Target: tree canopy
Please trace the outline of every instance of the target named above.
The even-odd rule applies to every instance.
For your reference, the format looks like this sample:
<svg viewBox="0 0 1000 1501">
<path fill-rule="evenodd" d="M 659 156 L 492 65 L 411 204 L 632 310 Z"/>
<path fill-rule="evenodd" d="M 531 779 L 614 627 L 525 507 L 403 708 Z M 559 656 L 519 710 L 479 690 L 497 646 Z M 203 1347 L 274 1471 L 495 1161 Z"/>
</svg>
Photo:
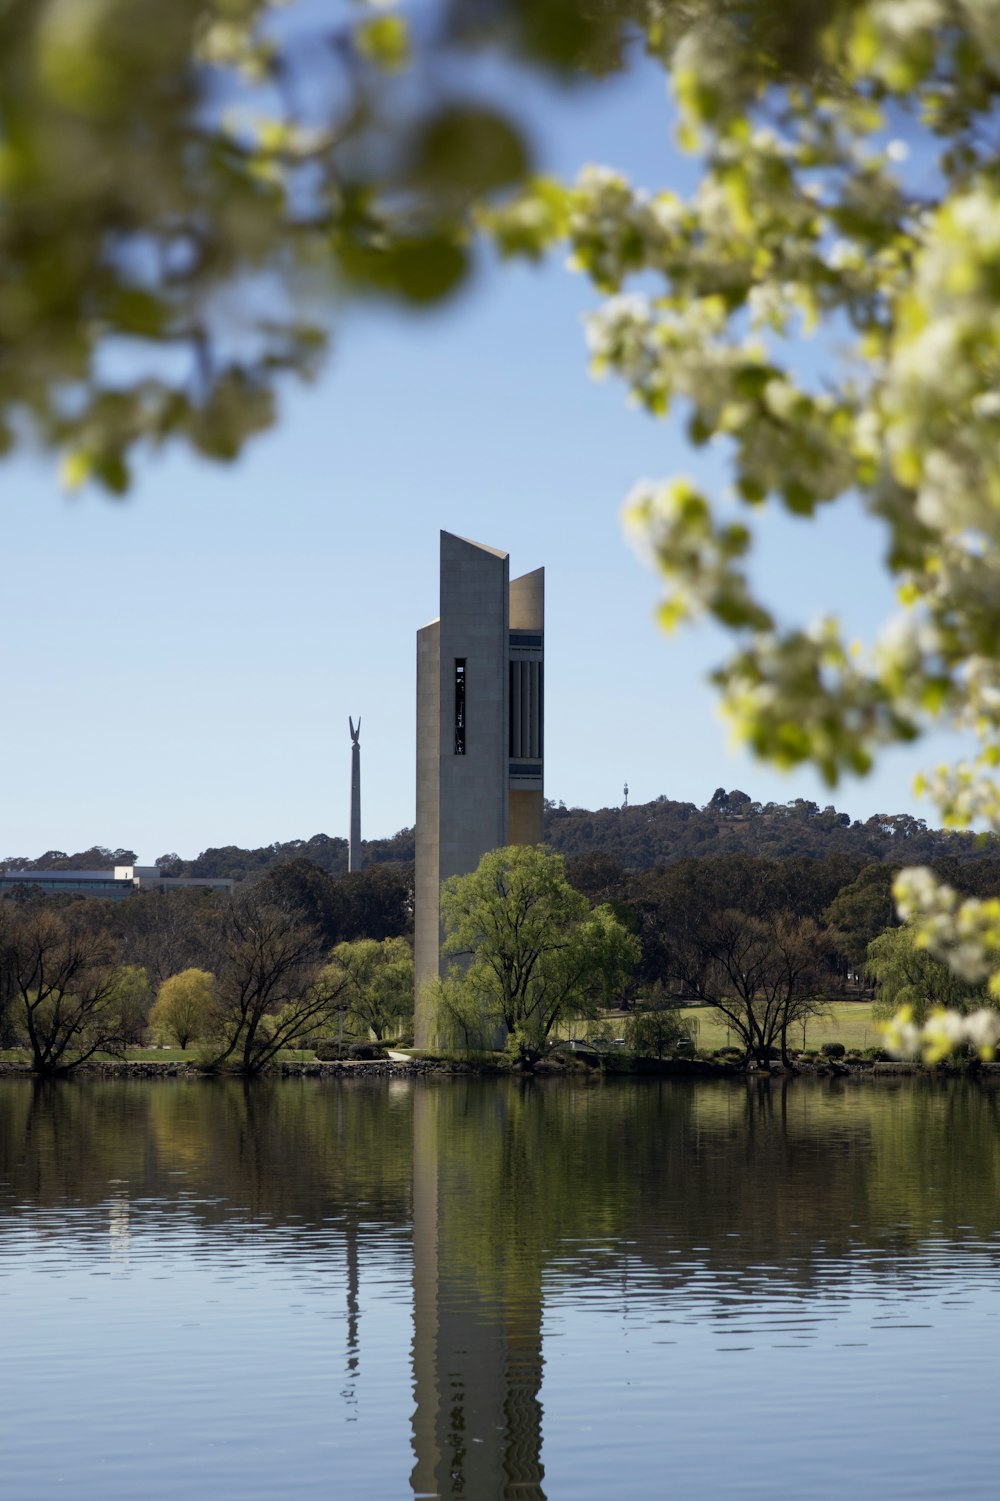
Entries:
<svg viewBox="0 0 1000 1501">
<path fill-rule="evenodd" d="M 218 1023 L 215 999 L 215 978 L 211 973 L 193 966 L 165 979 L 159 988 L 155 1002 L 149 1014 L 148 1023 L 154 1035 L 172 1040 L 181 1050 L 186 1050 L 189 1042 L 211 1035 Z"/>
<path fill-rule="evenodd" d="M 450 878 L 442 885 L 441 912 L 446 939 L 442 950 L 454 960 L 437 996 L 442 1031 L 450 1029 L 465 1044 L 488 1045 L 499 1034 L 509 1040 L 523 1062 L 531 1063 L 562 1017 L 593 1013 L 599 1003 L 606 1005 L 639 956 L 638 942 L 606 907 L 591 909 L 586 897 L 567 882 L 563 859 L 540 847 L 514 846 L 485 853 L 475 872 Z"/>
<path fill-rule="evenodd" d="M 870 942 L 867 949 L 866 969 L 876 985 L 876 1014 L 887 1020 L 903 1007 L 907 1008 L 912 1021 L 918 1024 L 924 1023 L 935 1008 L 948 1007 L 964 1014 L 986 1005 L 989 999 L 985 986 L 964 981 L 919 944 L 917 934 L 911 925 L 904 924 L 884 931 Z"/>
<path fill-rule="evenodd" d="M 414 967 L 412 949 L 404 939 L 396 937 L 378 941 L 371 937 L 337 944 L 331 956 L 331 965 L 336 977 L 346 979 L 348 984 L 339 991 L 339 1004 L 345 1009 L 351 1029 L 366 1038 L 370 1032 L 378 1042 L 389 1036 L 398 1036 L 401 1031 L 412 1033 L 414 1001 Z"/>
</svg>

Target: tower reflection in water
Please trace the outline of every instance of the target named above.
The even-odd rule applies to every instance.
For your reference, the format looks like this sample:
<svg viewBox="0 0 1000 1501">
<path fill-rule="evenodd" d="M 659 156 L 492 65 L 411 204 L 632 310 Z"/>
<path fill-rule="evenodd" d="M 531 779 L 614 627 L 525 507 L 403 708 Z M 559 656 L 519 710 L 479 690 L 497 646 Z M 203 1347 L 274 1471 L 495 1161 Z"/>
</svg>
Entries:
<svg viewBox="0 0 1000 1501">
<path fill-rule="evenodd" d="M 413 1210 L 414 1338 L 413 1494 L 420 1498 L 474 1497 L 479 1501 L 518 1497 L 526 1501 L 545 1501 L 541 1457 L 541 1281 L 539 1260 L 518 1233 L 510 1189 L 520 1167 L 523 1142 L 508 1115 L 520 1107 L 517 1094 L 499 1091 L 484 1132 L 482 1110 L 470 1115 L 465 1091 L 451 1088 L 415 1090 Z"/>
</svg>

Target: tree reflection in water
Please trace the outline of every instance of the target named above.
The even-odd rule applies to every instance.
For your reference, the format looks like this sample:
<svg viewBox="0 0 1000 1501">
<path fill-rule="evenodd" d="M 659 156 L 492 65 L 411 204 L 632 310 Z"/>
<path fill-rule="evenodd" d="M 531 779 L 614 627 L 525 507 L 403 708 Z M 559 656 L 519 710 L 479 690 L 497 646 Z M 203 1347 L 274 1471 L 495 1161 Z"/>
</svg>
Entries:
<svg viewBox="0 0 1000 1501">
<path fill-rule="evenodd" d="M 413 1492 L 419 1497 L 543 1500 L 543 1309 L 553 1286 L 583 1290 L 616 1275 L 658 1308 L 707 1272 L 720 1316 L 766 1271 L 789 1296 L 805 1301 L 845 1284 L 859 1255 L 896 1277 L 943 1241 L 976 1243 L 981 1253 L 1000 1262 L 1000 1139 L 995 1092 L 954 1082 L 692 1084 L 672 1081 L 497 1082 L 466 1080 L 75 1082 L 44 1084 L 5 1078 L 0 1085 L 0 1250 L 26 1216 L 44 1211 L 47 1230 L 84 1234 L 87 1208 L 98 1212 L 114 1256 L 125 1257 L 149 1215 L 162 1235 L 182 1226 L 206 1248 L 250 1242 L 284 1266 L 291 1261 L 346 1272 L 345 1346 L 341 1400 L 354 1408 L 365 1400 L 363 1279 L 373 1254 L 399 1287 L 413 1282 Z"/>
</svg>

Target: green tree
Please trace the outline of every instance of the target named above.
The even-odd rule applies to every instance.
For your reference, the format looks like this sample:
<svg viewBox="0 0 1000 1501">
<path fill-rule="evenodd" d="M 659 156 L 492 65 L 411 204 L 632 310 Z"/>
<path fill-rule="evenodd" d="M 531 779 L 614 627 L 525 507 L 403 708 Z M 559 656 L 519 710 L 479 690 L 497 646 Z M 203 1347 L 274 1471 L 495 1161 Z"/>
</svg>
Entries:
<svg viewBox="0 0 1000 1501">
<path fill-rule="evenodd" d="M 110 1004 L 117 1009 L 122 1040 L 129 1045 L 136 1045 L 142 1042 L 146 1033 L 150 1008 L 151 988 L 146 970 L 139 964 L 123 964 L 118 969 L 113 989 L 109 998 Z"/>
<path fill-rule="evenodd" d="M 359 939 L 381 940 L 401 936 L 412 930 L 413 900 L 412 866 L 401 868 L 378 863 L 365 870 L 334 877 L 307 857 L 279 863 L 260 882 L 261 897 L 299 915 L 319 929 L 328 945 Z"/>
<path fill-rule="evenodd" d="M 540 847 L 512 846 L 485 854 L 474 873 L 449 878 L 442 886 L 441 911 L 445 934 L 444 953 L 455 958 L 439 990 L 439 1008 L 469 1043 L 478 1035 L 485 1042 L 503 1033 L 523 1063 L 531 1065 L 560 1018 L 592 1014 L 610 999 L 638 957 L 639 943 L 605 906 L 591 910 L 586 898 L 568 883 L 562 858 Z"/>
<path fill-rule="evenodd" d="M 190 1042 L 211 1036 L 218 1023 L 215 995 L 215 977 L 210 972 L 192 967 L 168 978 L 160 985 L 155 1002 L 149 1015 L 149 1026 L 160 1040 L 165 1038 L 174 1042 L 181 1050 L 185 1050 Z"/>
<path fill-rule="evenodd" d="M 627 872 L 620 860 L 599 848 L 567 859 L 566 874 L 570 884 L 583 893 L 593 903 L 614 903 L 622 901 L 625 895 Z"/>
<path fill-rule="evenodd" d="M 877 863 L 865 867 L 854 880 L 842 888 L 826 910 L 825 918 L 835 931 L 834 946 L 856 972 L 864 969 L 870 943 L 895 919 L 895 906 L 892 894 L 895 871 L 887 865 Z"/>
<path fill-rule="evenodd" d="M 330 911 L 338 940 L 372 939 L 380 942 L 410 933 L 413 927 L 413 869 L 411 864 L 401 867 L 375 863 L 364 870 L 349 873 L 334 883 Z"/>
<path fill-rule="evenodd" d="M 638 1004 L 626 1023 L 625 1032 L 626 1041 L 633 1052 L 642 1056 L 655 1056 L 659 1061 L 683 1039 L 690 1041 L 690 1027 L 681 1015 L 677 1001 L 662 995 L 654 999 L 647 999 L 642 1005 Z"/>
<path fill-rule="evenodd" d="M 866 964 L 867 972 L 876 985 L 875 1016 L 886 1021 L 904 1007 L 909 1008 L 911 1020 L 918 1025 L 924 1024 L 934 1007 L 946 1007 L 965 1014 L 989 1004 L 988 988 L 982 983 L 974 984 L 959 978 L 949 967 L 920 944 L 918 932 L 911 923 L 887 929 L 868 943 Z"/>
<path fill-rule="evenodd" d="M 561 240 L 604 300 L 589 321 L 594 370 L 619 376 L 635 400 L 659 417 L 681 406 L 694 445 L 717 441 L 731 461 L 733 501 L 715 501 L 684 476 L 637 486 L 628 505 L 629 524 L 663 576 L 663 627 L 707 616 L 733 635 L 734 651 L 715 676 L 728 716 L 752 751 L 783 768 L 811 762 L 831 785 L 845 772 L 867 772 L 880 748 L 912 740 L 930 725 L 956 725 L 980 736 L 977 759 L 939 768 L 924 783 L 944 821 L 965 827 L 975 817 L 1000 830 L 1000 788 L 991 770 L 1000 758 L 1000 324 L 995 280 L 1000 234 L 1000 152 L 994 127 L 1000 90 L 996 8 L 933 0 L 920 6 L 853 0 L 803 8 L 772 0 L 694 0 L 644 11 L 648 47 L 666 66 L 677 110 L 679 144 L 698 160 L 699 182 L 691 196 L 637 188 L 614 169 L 587 169 L 573 186 L 544 180 L 488 220 L 502 251 L 536 257 Z M 884 532 L 886 562 L 897 583 L 899 609 L 869 649 L 853 650 L 834 619 L 788 626 L 754 591 L 747 563 L 756 512 L 768 500 L 801 517 L 859 496 Z M 922 917 L 927 942 L 968 975 L 989 973 L 1000 922 L 1000 904 L 965 902 L 927 876 L 903 873 L 898 890 L 904 911 Z M 827 348 L 821 387 L 799 372 L 802 329 L 817 329 Z"/>
<path fill-rule="evenodd" d="M 258 885 L 258 898 L 296 914 L 322 933 L 324 941 L 330 946 L 342 937 L 332 911 L 336 881 L 330 874 L 310 859 L 301 857 L 294 860 L 284 861 L 267 872 Z"/>
<path fill-rule="evenodd" d="M 391 938 L 378 942 L 372 939 L 362 939 L 338 944 L 331 954 L 331 966 L 335 976 L 344 977 L 347 982 L 339 992 L 340 1002 L 352 1030 L 366 1037 L 370 1031 L 379 1042 L 388 1036 L 397 1036 L 403 1027 L 412 1028 L 414 989 L 414 970 L 412 949 L 403 938 Z"/>
</svg>

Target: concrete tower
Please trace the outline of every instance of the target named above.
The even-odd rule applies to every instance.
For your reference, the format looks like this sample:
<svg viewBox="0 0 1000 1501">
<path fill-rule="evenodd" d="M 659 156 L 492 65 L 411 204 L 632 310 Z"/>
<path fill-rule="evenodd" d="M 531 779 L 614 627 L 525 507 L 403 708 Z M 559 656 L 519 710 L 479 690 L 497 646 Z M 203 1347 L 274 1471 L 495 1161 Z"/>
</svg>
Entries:
<svg viewBox="0 0 1000 1501">
<path fill-rule="evenodd" d="M 434 1022 L 422 1000 L 422 988 L 441 971 L 440 884 L 451 875 L 473 871 L 486 851 L 510 844 L 536 844 L 543 839 L 544 617 L 544 569 L 510 581 L 507 553 L 442 532 L 440 542 L 440 617 L 417 632 L 417 753 L 415 902 L 416 1044 L 429 1046 Z"/>
<path fill-rule="evenodd" d="M 350 828 L 348 864 L 349 873 L 360 870 L 362 862 L 361 850 L 360 761 L 360 732 L 361 722 L 360 717 L 356 730 L 349 716 L 349 724 L 352 742 Z"/>
</svg>

